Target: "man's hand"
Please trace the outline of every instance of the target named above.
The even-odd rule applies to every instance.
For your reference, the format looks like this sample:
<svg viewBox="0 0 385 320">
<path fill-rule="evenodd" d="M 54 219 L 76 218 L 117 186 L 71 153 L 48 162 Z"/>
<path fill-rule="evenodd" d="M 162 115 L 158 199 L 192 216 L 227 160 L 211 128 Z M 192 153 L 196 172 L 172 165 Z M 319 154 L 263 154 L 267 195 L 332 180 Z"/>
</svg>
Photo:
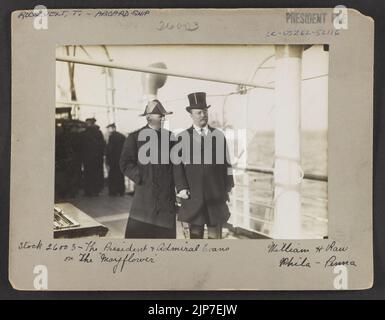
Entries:
<svg viewBox="0 0 385 320">
<path fill-rule="evenodd" d="M 184 189 L 180 191 L 176 196 L 182 199 L 186 199 L 184 200 L 190 199 L 190 191 L 188 189 Z"/>
</svg>

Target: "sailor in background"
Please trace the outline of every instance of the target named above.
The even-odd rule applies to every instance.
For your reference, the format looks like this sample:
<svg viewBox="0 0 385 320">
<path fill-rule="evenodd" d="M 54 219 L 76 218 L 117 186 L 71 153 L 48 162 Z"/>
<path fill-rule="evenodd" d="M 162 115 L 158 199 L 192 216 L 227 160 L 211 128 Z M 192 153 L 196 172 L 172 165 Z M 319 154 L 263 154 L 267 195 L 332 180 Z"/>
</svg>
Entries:
<svg viewBox="0 0 385 320">
<path fill-rule="evenodd" d="M 84 173 L 84 188 L 85 196 L 98 196 L 102 190 L 104 185 L 104 175 L 103 166 L 105 143 L 103 135 L 96 123 L 96 118 L 88 118 L 86 121 L 86 128 L 81 135 L 82 158 Z"/>
<path fill-rule="evenodd" d="M 83 123 L 78 120 L 71 120 L 72 124 L 70 128 L 69 142 L 71 147 L 71 158 L 69 175 L 71 188 L 70 189 L 70 197 L 76 197 L 81 186 L 82 174 L 82 150 L 81 139 L 82 133 L 85 129 Z"/>
<path fill-rule="evenodd" d="M 125 185 L 124 176 L 120 170 L 119 163 L 120 157 L 125 139 L 125 136 L 117 131 L 115 123 L 112 123 L 106 127 L 109 135 L 106 150 L 106 162 L 108 169 L 108 188 L 110 196 L 116 196 L 118 195 L 123 196 L 125 193 Z"/>
<path fill-rule="evenodd" d="M 173 165 L 170 158 L 170 151 L 172 147 L 172 143 L 163 144 L 161 140 L 164 136 L 170 142 L 171 132 L 162 128 L 165 116 L 173 112 L 167 112 L 159 100 L 152 100 L 147 105 L 145 111 L 141 116 L 146 116 L 147 121 L 147 125 L 129 134 L 124 144 L 120 160 L 120 167 L 125 176 L 135 182 L 135 193 L 129 213 L 129 217 L 126 229 L 125 238 L 150 238 L 176 239 L 176 208 L 175 203 L 176 199 L 175 188 L 181 197 L 187 197 L 188 187 L 184 173 L 182 164 L 177 165 Z M 155 154 L 155 158 L 151 157 L 149 162 L 143 160 L 143 150 L 149 146 L 154 146 L 158 150 Z M 167 163 L 161 159 L 168 159 Z M 147 137 L 145 140 L 139 137 Z M 151 153 L 155 149 L 149 149 Z"/>
<path fill-rule="evenodd" d="M 190 105 L 186 109 L 190 114 L 193 124 L 190 128 L 182 132 L 178 135 L 178 139 L 183 141 L 187 135 L 189 139 L 188 147 L 191 149 L 188 158 L 183 157 L 185 172 L 191 195 L 191 200 L 181 200 L 181 207 L 178 214 L 179 220 L 189 224 L 190 238 L 202 239 L 204 236 L 204 226 L 207 225 L 209 239 L 220 239 L 222 236 L 222 226 L 228 221 L 230 214 L 226 201 L 230 201 L 228 194 L 234 186 L 233 177 L 231 171 L 231 166 L 228 161 L 228 154 L 226 140 L 223 133 L 219 130 L 208 126 L 208 108 L 210 107 L 206 102 L 206 93 L 202 92 L 197 92 L 188 95 Z M 212 143 L 204 143 L 211 139 Z"/>
</svg>

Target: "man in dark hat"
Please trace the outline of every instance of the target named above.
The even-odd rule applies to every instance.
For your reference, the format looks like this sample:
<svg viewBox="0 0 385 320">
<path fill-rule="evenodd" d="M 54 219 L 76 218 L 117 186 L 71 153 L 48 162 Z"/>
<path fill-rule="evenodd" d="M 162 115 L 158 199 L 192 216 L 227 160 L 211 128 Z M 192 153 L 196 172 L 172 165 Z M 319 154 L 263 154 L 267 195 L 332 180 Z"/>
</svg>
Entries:
<svg viewBox="0 0 385 320">
<path fill-rule="evenodd" d="M 86 129 L 82 133 L 81 139 L 82 151 L 82 158 L 84 173 L 84 191 L 86 196 L 98 196 L 101 191 L 102 191 L 104 183 L 103 163 L 105 144 L 104 137 L 98 126 L 95 124 L 96 120 L 95 118 L 88 118 L 85 120 L 86 124 Z"/>
<path fill-rule="evenodd" d="M 125 192 L 125 185 L 124 176 L 121 171 L 119 166 L 119 162 L 121 153 L 125 139 L 125 136 L 117 131 L 115 123 L 111 123 L 106 127 L 108 131 L 109 136 L 107 145 L 106 150 L 106 163 L 108 167 L 108 187 L 110 196 L 116 196 L 118 195 L 123 196 Z"/>
<path fill-rule="evenodd" d="M 188 187 L 184 173 L 182 164 L 176 165 L 172 164 L 170 157 L 170 151 L 172 147 L 171 138 L 171 132 L 163 128 L 164 116 L 172 113 L 166 111 L 159 100 L 152 100 L 147 105 L 145 111 L 141 116 L 145 116 L 147 120 L 147 125 L 129 134 L 124 144 L 120 160 L 120 167 L 123 173 L 135 183 L 135 192 L 130 211 L 125 234 L 125 238 L 176 238 L 176 226 L 175 189 L 186 196 Z"/>
<path fill-rule="evenodd" d="M 230 216 L 229 209 L 226 202 L 229 198 L 228 194 L 234 186 L 234 182 L 228 157 L 228 151 L 225 136 L 220 130 L 213 128 L 208 125 L 208 108 L 211 106 L 206 104 L 206 93 L 202 92 L 198 92 L 187 95 L 190 103 L 186 109 L 190 114 L 193 124 L 190 128 L 184 131 L 177 138 L 182 138 L 187 136 L 189 139 L 184 138 L 188 143 L 189 153 L 184 153 L 183 160 L 185 172 L 191 195 L 191 199 L 187 201 L 182 199 L 181 207 L 178 214 L 180 221 L 189 223 L 190 238 L 195 238 L 202 239 L 204 235 L 204 226 L 207 226 L 208 234 L 208 238 L 217 239 L 222 238 L 222 227 L 228 220 Z"/>
</svg>

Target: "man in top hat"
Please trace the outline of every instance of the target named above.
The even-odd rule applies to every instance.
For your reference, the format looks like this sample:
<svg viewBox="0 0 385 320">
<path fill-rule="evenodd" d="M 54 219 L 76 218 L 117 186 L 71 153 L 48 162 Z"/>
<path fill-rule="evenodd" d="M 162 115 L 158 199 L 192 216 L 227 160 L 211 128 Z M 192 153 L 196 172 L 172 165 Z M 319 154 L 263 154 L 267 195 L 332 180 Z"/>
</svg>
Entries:
<svg viewBox="0 0 385 320">
<path fill-rule="evenodd" d="M 188 223 L 189 226 L 190 238 L 195 238 L 202 239 L 204 235 L 204 226 L 207 226 L 208 234 L 208 238 L 213 239 L 220 239 L 222 236 L 222 227 L 228 220 L 230 216 L 229 208 L 226 203 L 229 199 L 228 193 L 230 192 L 234 185 L 233 177 L 231 173 L 231 166 L 228 160 L 228 153 L 226 141 L 224 134 L 219 130 L 208 125 L 208 108 L 211 106 L 206 104 L 206 93 L 202 92 L 196 92 L 188 95 L 190 105 L 185 109 L 189 112 L 193 123 L 191 127 L 178 135 L 178 139 L 188 143 L 189 152 L 182 156 L 187 180 L 191 197 L 189 201 L 183 200 L 178 215 L 180 221 Z"/>
<path fill-rule="evenodd" d="M 188 186 L 185 178 L 182 164 L 176 165 L 172 164 L 170 157 L 170 151 L 173 146 L 170 142 L 171 132 L 162 128 L 165 116 L 172 113 L 166 111 L 159 100 L 153 100 L 148 103 L 144 113 L 140 116 L 145 116 L 147 120 L 147 125 L 129 134 L 124 144 L 120 160 L 120 167 L 123 173 L 135 183 L 135 192 L 130 211 L 126 229 L 125 238 L 176 238 L 176 212 L 175 203 L 176 199 L 175 190 L 186 195 Z"/>
<path fill-rule="evenodd" d="M 120 157 L 125 139 L 125 136 L 116 130 L 116 126 L 114 122 L 106 127 L 109 135 L 108 142 L 106 148 L 106 163 L 108 167 L 108 187 L 110 196 L 116 196 L 118 195 L 123 196 L 125 192 L 125 185 L 124 176 L 120 170 L 119 163 Z"/>
<path fill-rule="evenodd" d="M 98 196 L 102 190 L 104 185 L 104 173 L 103 166 L 105 143 L 103 135 L 96 123 L 96 118 L 88 118 L 85 120 L 86 124 L 86 129 L 81 134 L 82 158 L 84 173 L 84 191 L 86 196 Z"/>
</svg>

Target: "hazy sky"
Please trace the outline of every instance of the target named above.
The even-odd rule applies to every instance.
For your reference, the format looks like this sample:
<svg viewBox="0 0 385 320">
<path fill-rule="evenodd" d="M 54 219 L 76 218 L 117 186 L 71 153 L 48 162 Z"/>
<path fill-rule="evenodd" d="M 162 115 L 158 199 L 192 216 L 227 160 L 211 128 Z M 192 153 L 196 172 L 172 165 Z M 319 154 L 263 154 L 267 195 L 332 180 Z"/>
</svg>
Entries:
<svg viewBox="0 0 385 320">
<path fill-rule="evenodd" d="M 144 66 L 157 62 L 164 62 L 171 71 L 188 72 L 209 76 L 230 78 L 236 81 L 251 81 L 259 83 L 274 84 L 275 66 L 274 46 L 254 46 L 248 45 L 238 46 L 207 46 L 193 45 L 185 46 L 107 46 L 110 56 L 116 63 Z M 245 128 L 258 131 L 274 130 L 274 90 L 268 89 L 256 88 L 243 95 L 224 96 L 237 90 L 237 86 L 213 82 L 173 77 L 169 77 L 157 94 L 166 109 L 175 113 L 168 117 L 171 128 L 184 128 L 191 125 L 191 120 L 184 108 L 188 105 L 187 94 L 198 91 L 205 91 L 208 96 L 208 102 L 211 106 L 209 116 L 222 124 L 224 118 L 227 124 L 237 128 Z M 115 105 L 133 108 L 136 110 L 116 111 L 116 122 L 120 131 L 127 133 L 145 124 L 145 119 L 138 116 L 144 108 L 141 73 L 115 69 L 113 71 L 116 91 L 115 96 Z M 302 130 L 327 130 L 328 76 L 318 78 L 302 81 Z M 75 65 L 75 83 L 78 100 L 85 103 L 106 104 L 106 90 L 104 68 L 82 65 Z M 315 77 L 328 74 L 328 52 L 324 52 L 322 46 L 318 45 L 304 51 L 302 63 L 302 78 Z M 57 62 L 57 87 L 56 94 L 57 100 L 70 100 L 67 63 Z M 90 116 L 96 116 L 99 125 L 103 128 L 109 123 L 106 109 L 82 106 L 80 116 L 82 120 Z M 106 53 L 101 46 L 84 46 L 92 59 L 107 61 Z M 76 57 L 90 59 L 83 51 L 77 48 Z M 58 47 L 57 54 L 65 54 L 64 47 Z M 256 73 L 257 68 L 266 59 L 268 59 Z"/>
</svg>

